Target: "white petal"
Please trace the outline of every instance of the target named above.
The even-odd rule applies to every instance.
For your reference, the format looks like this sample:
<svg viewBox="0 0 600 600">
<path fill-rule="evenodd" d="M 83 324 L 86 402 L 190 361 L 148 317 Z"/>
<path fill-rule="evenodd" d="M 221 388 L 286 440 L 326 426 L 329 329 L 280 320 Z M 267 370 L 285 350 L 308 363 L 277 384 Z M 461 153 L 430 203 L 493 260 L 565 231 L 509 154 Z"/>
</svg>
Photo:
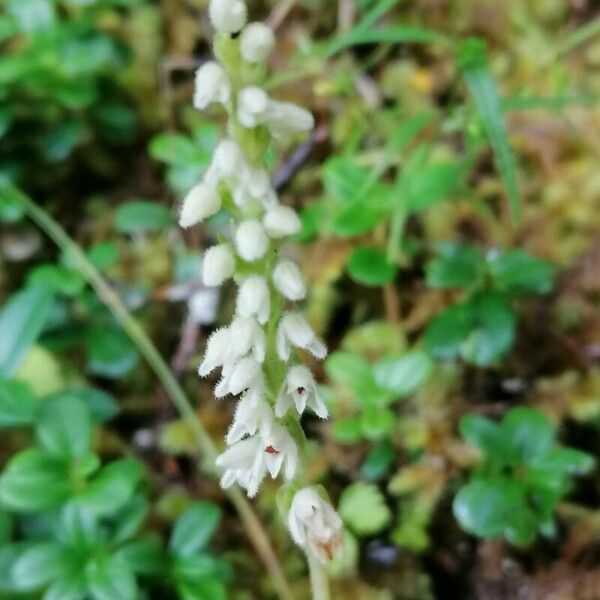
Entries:
<svg viewBox="0 0 600 600">
<path fill-rule="evenodd" d="M 248 262 L 252 262 L 263 257 L 267 251 L 269 242 L 264 229 L 259 221 L 252 219 L 242 222 L 238 227 L 235 234 L 235 242 L 237 251 L 241 258 Z"/>
<path fill-rule="evenodd" d="M 258 322 L 264 324 L 268 321 L 270 312 L 270 296 L 268 286 L 264 278 L 258 275 L 252 275 L 245 278 L 240 286 L 236 303 L 236 312 L 242 317 L 250 317 L 256 315 Z"/>
<path fill-rule="evenodd" d="M 215 29 L 220 32 L 227 33 L 238 33 L 244 26 L 247 19 L 247 8 L 245 3 L 241 0 L 211 0 L 209 7 L 209 17 Z"/>
<path fill-rule="evenodd" d="M 233 276 L 235 268 L 235 263 L 234 258 L 227 244 L 220 244 L 210 248 L 205 252 L 202 263 L 203 275 L 203 283 L 207 286 L 211 287 L 220 285 L 226 280 Z"/>
<path fill-rule="evenodd" d="M 287 260 L 278 262 L 273 272 L 273 282 L 280 293 L 286 298 L 293 301 L 302 300 L 306 294 L 306 286 L 299 269 L 296 264 Z"/>
<path fill-rule="evenodd" d="M 276 238 L 284 237 L 298 233 L 301 229 L 301 222 L 297 214 L 292 208 L 281 205 L 276 205 L 268 209 L 263 220 L 264 225 L 267 232 L 271 237 Z"/>
<path fill-rule="evenodd" d="M 269 100 L 268 96 L 264 90 L 257 87 L 253 86 L 242 89 L 238 95 L 237 112 L 238 120 L 243 127 L 249 128 L 254 127 L 264 122 L 269 106 Z"/>
<path fill-rule="evenodd" d="M 248 62 L 252 63 L 256 63 L 264 61 L 272 51 L 275 44 L 275 37 L 271 29 L 262 23 L 250 23 L 244 29 L 240 37 L 240 48 L 243 59 Z"/>
<path fill-rule="evenodd" d="M 206 108 L 209 104 L 215 102 L 224 103 L 228 102 L 231 92 L 231 86 L 227 76 L 223 68 L 216 61 L 208 61 L 201 66 L 196 72 L 195 79 L 194 105 L 197 109 L 202 110 Z"/>
<path fill-rule="evenodd" d="M 221 206 L 221 200 L 218 191 L 213 187 L 205 183 L 199 183 L 187 194 L 183 202 L 179 223 L 181 227 L 187 228 L 194 225 L 211 216 L 220 210 Z"/>
<path fill-rule="evenodd" d="M 203 377 L 207 375 L 214 369 L 222 364 L 230 345 L 230 337 L 228 328 L 219 328 L 212 333 L 208 340 L 204 359 L 200 366 L 198 371 L 199 375 Z"/>
</svg>

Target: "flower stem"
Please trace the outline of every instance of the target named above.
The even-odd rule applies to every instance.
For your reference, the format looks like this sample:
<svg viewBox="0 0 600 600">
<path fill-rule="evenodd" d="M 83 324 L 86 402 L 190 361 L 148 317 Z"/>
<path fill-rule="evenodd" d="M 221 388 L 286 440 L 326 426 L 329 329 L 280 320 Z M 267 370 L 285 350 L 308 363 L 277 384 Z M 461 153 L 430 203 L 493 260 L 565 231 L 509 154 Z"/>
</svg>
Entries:
<svg viewBox="0 0 600 600">
<path fill-rule="evenodd" d="M 317 558 L 309 551 L 307 551 L 307 555 L 309 568 L 312 600 L 330 600 L 329 584 L 327 574 L 323 566 Z"/>
<path fill-rule="evenodd" d="M 100 273 L 77 244 L 49 214 L 23 193 L 12 186 L 0 183 L 0 192 L 8 192 L 11 198 L 19 202 L 29 217 L 71 258 L 78 269 L 129 336 L 154 372 L 168 394 L 180 415 L 194 434 L 197 447 L 202 456 L 201 469 L 212 477 L 218 475 L 215 465 L 216 448 L 179 383 L 147 334 L 131 314 L 120 298 L 104 279 Z M 291 600 L 293 596 L 291 589 L 265 530 L 246 498 L 236 486 L 224 491 L 239 514 L 247 534 L 266 567 L 278 595 L 283 600 Z"/>
</svg>

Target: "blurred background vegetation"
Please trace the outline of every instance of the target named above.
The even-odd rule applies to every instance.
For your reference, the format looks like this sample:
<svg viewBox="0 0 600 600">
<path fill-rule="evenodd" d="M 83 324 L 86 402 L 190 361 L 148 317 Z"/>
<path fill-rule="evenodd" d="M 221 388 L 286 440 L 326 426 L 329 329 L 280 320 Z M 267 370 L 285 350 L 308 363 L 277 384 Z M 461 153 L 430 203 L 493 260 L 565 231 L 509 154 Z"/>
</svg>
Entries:
<svg viewBox="0 0 600 600">
<path fill-rule="evenodd" d="M 288 252 L 301 263 L 312 292 L 305 308 L 332 351 L 319 376 L 333 419 L 326 423 L 304 418 L 312 445 L 311 477 L 325 485 L 337 503 L 346 528 L 346 551 L 331 569 L 335 599 L 593 599 L 600 591 L 600 480 L 592 462 L 600 447 L 600 8 L 591 0 L 273 0 L 249 3 L 253 20 L 268 19 L 279 39 L 268 87 L 273 95 L 310 107 L 318 124 L 313 136 L 274 164 L 281 200 L 301 211 L 304 228 Z M 238 517 L 216 483 L 197 469 L 195 439 L 136 346 L 72 261 L 27 218 L 23 193 L 60 223 L 146 331 L 191 399 L 214 441 L 223 438 L 232 405 L 214 401 L 210 382 L 200 382 L 195 373 L 208 334 L 232 312 L 233 290 L 205 289 L 199 279 L 203 248 L 228 228 L 220 214 L 193 232 L 176 227 L 178 203 L 206 168 L 219 135 L 221 114 L 199 114 L 191 105 L 194 70 L 212 54 L 205 0 L 0 0 L 0 459 L 0 597 L 13 599 L 93 600 L 271 598 L 273 586 L 242 531 Z M 309 597 L 302 556 L 293 550 L 277 512 L 274 485 L 268 484 L 258 500 L 259 512 L 297 597 Z"/>
</svg>

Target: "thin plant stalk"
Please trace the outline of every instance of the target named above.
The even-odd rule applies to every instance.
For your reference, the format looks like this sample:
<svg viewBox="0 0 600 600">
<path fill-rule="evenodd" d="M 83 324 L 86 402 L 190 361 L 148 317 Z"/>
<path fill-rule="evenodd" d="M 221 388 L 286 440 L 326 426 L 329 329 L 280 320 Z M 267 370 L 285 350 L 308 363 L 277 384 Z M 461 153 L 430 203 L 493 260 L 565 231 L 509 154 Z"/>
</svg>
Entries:
<svg viewBox="0 0 600 600">
<path fill-rule="evenodd" d="M 204 472 L 212 476 L 217 476 L 217 471 L 214 463 L 217 452 L 212 440 L 203 426 L 184 391 L 149 337 L 131 314 L 120 298 L 110 286 L 76 243 L 51 216 L 23 193 L 11 187 L 7 189 L 12 197 L 21 204 L 27 214 L 56 244 L 59 248 L 73 259 L 75 265 L 123 328 L 154 372 L 175 406 L 181 417 L 193 433 L 197 447 L 202 456 L 201 467 Z M 291 589 L 265 530 L 251 506 L 238 487 L 232 487 L 224 492 L 237 510 L 247 534 L 268 571 L 279 598 L 283 600 L 291 600 L 293 596 Z"/>
<path fill-rule="evenodd" d="M 328 576 L 323 565 L 319 561 L 311 552 L 307 552 L 310 577 L 312 600 L 330 600 L 331 597 L 329 589 Z"/>
</svg>

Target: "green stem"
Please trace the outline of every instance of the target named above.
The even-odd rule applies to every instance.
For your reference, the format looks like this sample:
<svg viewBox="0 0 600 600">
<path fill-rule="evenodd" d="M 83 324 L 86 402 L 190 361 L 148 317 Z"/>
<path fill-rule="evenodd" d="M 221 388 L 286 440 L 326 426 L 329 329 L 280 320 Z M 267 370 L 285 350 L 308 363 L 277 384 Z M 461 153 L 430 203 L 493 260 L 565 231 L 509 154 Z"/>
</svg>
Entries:
<svg viewBox="0 0 600 600">
<path fill-rule="evenodd" d="M 328 577 L 326 572 L 323 566 L 315 556 L 309 551 L 307 551 L 307 555 L 309 568 L 312 600 L 330 600 L 330 595 Z"/>
<path fill-rule="evenodd" d="M 49 214 L 24 194 L 12 187 L 0 186 L 0 191 L 8 191 L 13 198 L 20 202 L 28 216 L 69 256 L 101 300 L 109 309 L 131 339 L 154 372 L 168 394 L 179 413 L 193 433 L 198 448 L 203 458 L 201 465 L 202 470 L 212 476 L 218 475 L 214 462 L 217 455 L 216 449 L 210 437 L 204 428 L 184 391 L 144 330 L 133 317 L 121 300 L 81 249 Z M 279 597 L 284 600 L 291 600 L 293 595 L 264 528 L 247 500 L 238 487 L 234 487 L 224 491 L 235 507 L 251 541 L 266 567 Z"/>
</svg>

